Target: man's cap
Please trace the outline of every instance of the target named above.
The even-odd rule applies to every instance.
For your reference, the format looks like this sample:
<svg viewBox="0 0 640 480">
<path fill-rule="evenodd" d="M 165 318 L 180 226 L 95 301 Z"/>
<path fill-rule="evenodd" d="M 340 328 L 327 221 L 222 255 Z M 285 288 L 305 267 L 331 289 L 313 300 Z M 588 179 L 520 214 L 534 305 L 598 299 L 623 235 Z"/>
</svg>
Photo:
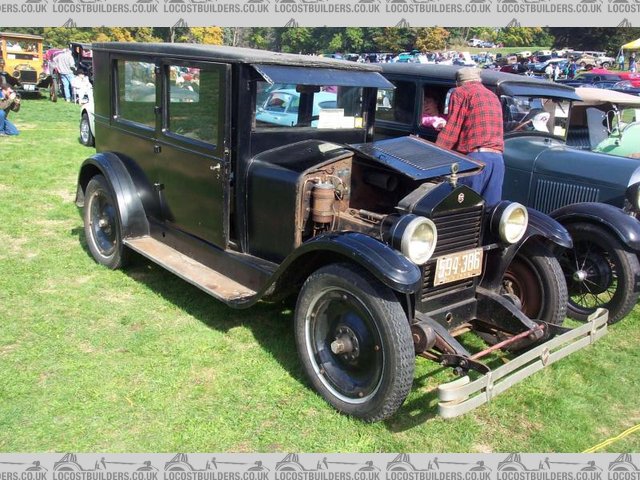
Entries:
<svg viewBox="0 0 640 480">
<path fill-rule="evenodd" d="M 481 81 L 480 70 L 476 68 L 472 67 L 463 67 L 457 71 L 456 76 L 456 80 L 461 83 L 468 82 L 477 81 Z"/>
</svg>

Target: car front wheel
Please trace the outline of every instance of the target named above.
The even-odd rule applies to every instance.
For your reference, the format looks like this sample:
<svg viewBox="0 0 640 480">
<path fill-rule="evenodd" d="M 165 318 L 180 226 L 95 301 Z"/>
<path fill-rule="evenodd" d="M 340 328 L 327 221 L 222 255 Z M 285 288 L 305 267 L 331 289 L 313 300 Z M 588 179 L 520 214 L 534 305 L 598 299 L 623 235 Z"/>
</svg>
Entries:
<svg viewBox="0 0 640 480">
<path fill-rule="evenodd" d="M 548 249 L 537 243 L 529 242 L 522 247 L 505 273 L 503 280 L 503 292 L 514 296 L 518 299 L 524 314 L 533 320 L 540 320 L 551 324 L 562 325 L 566 316 L 568 295 L 567 288 L 562 269 L 557 259 Z"/>
<path fill-rule="evenodd" d="M 609 312 L 609 323 L 614 323 L 622 319 L 632 310 L 638 299 L 639 293 L 635 291 L 635 274 L 640 271 L 640 264 L 636 256 L 625 249 L 621 241 L 606 229 L 589 223 L 576 223 L 565 226 L 573 238 L 574 249 L 565 251 L 560 259 L 569 290 L 569 300 L 568 311 L 571 318 L 583 321 L 598 308 L 607 308 Z"/>
<path fill-rule="evenodd" d="M 128 258 L 128 250 L 122 242 L 120 220 L 115 199 L 103 175 L 96 175 L 89 182 L 86 188 L 83 214 L 85 235 L 88 247 L 92 255 L 97 262 L 111 269 L 116 269 L 126 265 Z"/>
<path fill-rule="evenodd" d="M 414 347 L 407 317 L 393 292 L 360 267 L 347 264 L 332 264 L 317 270 L 306 281 L 298 297 L 295 315 L 295 334 L 298 352 L 304 369 L 314 388 L 338 411 L 372 422 L 382 420 L 393 415 L 404 401 L 411 388 L 415 364 Z"/>
</svg>

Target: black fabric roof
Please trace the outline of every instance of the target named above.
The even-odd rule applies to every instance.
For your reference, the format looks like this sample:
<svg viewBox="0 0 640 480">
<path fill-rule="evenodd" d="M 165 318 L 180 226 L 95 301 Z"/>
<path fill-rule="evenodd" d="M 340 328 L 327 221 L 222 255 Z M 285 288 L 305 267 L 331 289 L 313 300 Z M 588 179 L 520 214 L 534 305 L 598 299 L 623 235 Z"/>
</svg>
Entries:
<svg viewBox="0 0 640 480">
<path fill-rule="evenodd" d="M 483 83 L 488 86 L 497 86 L 506 83 L 516 83 L 533 87 L 538 87 L 556 92 L 558 96 L 562 96 L 563 93 L 567 93 L 568 98 L 573 96 L 574 88 L 544 80 L 520 75 L 484 69 L 481 72 Z M 455 82 L 456 71 L 463 67 L 456 65 L 422 64 L 408 63 L 396 64 L 383 64 L 382 68 L 384 73 L 394 73 L 406 75 L 420 76 L 424 76 L 435 79 Z"/>
<path fill-rule="evenodd" d="M 221 61 L 227 63 L 265 64 L 284 65 L 293 65 L 307 67 L 330 68 L 344 70 L 381 72 L 381 68 L 374 64 L 365 64 L 316 56 L 299 55 L 236 47 L 204 45 L 198 44 L 162 43 L 106 42 L 92 44 L 92 50 L 97 51 L 106 51 L 152 55 L 170 56 L 176 58 L 186 58 L 207 61 Z"/>
</svg>

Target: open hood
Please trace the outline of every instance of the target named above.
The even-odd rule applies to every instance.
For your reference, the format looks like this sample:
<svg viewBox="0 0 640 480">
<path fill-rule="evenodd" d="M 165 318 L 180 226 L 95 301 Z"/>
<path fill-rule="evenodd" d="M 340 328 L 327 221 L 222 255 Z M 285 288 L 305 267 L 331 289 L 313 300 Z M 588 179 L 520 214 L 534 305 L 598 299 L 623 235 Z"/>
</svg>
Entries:
<svg viewBox="0 0 640 480">
<path fill-rule="evenodd" d="M 415 136 L 408 136 L 367 143 L 351 145 L 354 150 L 374 161 L 382 164 L 414 180 L 426 180 L 451 174 L 451 164 L 458 163 L 460 173 L 479 169 L 483 167 L 482 162 L 477 162 L 463 155 L 441 148 L 430 142 Z"/>
</svg>

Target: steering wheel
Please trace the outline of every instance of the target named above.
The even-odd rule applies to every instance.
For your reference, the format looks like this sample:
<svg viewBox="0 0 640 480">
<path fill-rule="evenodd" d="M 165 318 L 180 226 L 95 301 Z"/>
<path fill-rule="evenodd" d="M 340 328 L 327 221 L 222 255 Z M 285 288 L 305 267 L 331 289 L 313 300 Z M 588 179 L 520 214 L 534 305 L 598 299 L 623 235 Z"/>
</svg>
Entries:
<svg viewBox="0 0 640 480">
<path fill-rule="evenodd" d="M 538 108 L 534 108 L 528 112 L 525 116 L 511 131 L 513 132 L 521 130 L 529 124 L 532 123 L 536 116 L 541 113 L 546 112 L 542 109 Z"/>
</svg>

